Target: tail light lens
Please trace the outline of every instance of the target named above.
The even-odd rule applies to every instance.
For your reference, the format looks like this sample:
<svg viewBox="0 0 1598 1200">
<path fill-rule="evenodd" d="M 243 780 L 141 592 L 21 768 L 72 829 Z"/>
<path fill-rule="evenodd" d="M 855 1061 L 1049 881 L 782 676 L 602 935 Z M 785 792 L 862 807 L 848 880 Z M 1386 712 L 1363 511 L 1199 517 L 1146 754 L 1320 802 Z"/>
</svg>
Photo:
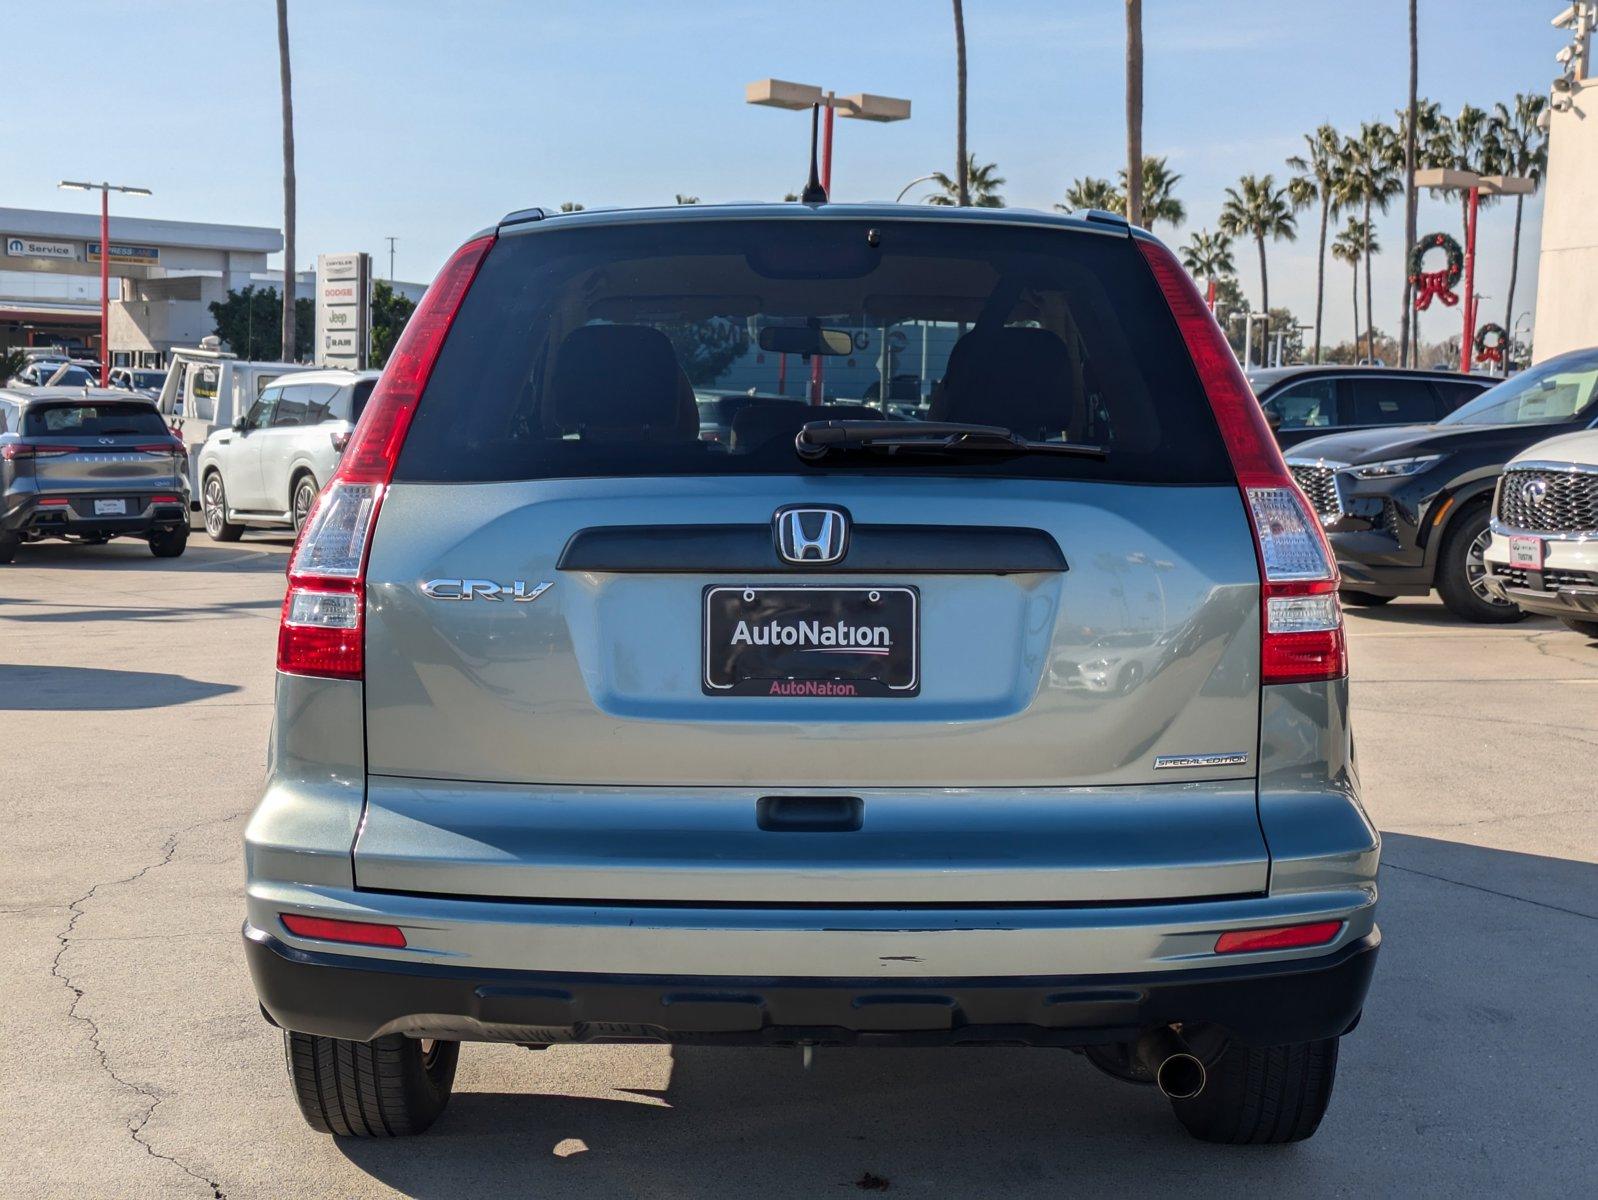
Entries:
<svg viewBox="0 0 1598 1200">
<path fill-rule="evenodd" d="M 0 448 L 0 456 L 7 460 L 26 460 L 56 457 L 79 453 L 82 447 L 54 444 L 45 444 L 19 441 Z"/>
<path fill-rule="evenodd" d="M 310 917 L 298 914 L 282 913 L 280 918 L 285 928 L 296 936 L 343 943 L 391 948 L 405 948 L 407 944 L 403 931 L 396 926 L 331 918 Z"/>
<path fill-rule="evenodd" d="M 316 502 L 291 555 L 278 644 L 277 668 L 286 673 L 357 680 L 364 677 L 364 597 L 366 564 L 378 513 L 413 414 L 454 318 L 494 238 L 489 235 L 465 244 L 446 264 L 407 324 L 348 442 L 334 477 Z"/>
<path fill-rule="evenodd" d="M 1343 921 L 1333 920 L 1300 925 L 1275 927 L 1225 932 L 1218 937 L 1214 950 L 1216 954 L 1252 952 L 1321 946 L 1332 942 L 1343 929 Z"/>
<path fill-rule="evenodd" d="M 1318 518 L 1288 472 L 1263 413 L 1221 331 L 1185 270 L 1166 246 L 1140 237 L 1135 240 L 1168 304 L 1210 402 L 1240 486 L 1253 530 L 1262 583 L 1261 676 L 1263 685 L 1339 678 L 1348 671 L 1335 561 Z"/>
</svg>

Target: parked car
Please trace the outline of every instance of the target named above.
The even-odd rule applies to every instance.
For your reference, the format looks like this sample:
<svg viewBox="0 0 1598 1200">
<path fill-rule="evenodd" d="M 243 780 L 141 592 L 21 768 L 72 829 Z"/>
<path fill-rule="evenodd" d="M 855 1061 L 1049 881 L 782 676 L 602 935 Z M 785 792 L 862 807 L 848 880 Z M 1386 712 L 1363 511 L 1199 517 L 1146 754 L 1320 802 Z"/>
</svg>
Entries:
<svg viewBox="0 0 1598 1200">
<path fill-rule="evenodd" d="M 1498 382 L 1495 378 L 1444 371 L 1408 370 L 1365 366 L 1309 365 L 1252 370 L 1247 375 L 1282 448 L 1290 447 L 1304 441 L 1332 433 L 1437 421 Z"/>
<path fill-rule="evenodd" d="M 1509 462 L 1496 489 L 1491 541 L 1486 552 L 1488 590 L 1526 611 L 1558 618 L 1571 629 L 1598 642 L 1598 429 L 1561 435 L 1530 447 Z"/>
<path fill-rule="evenodd" d="M 108 382 L 111 387 L 121 390 L 138 392 L 152 399 L 158 398 L 166 377 L 167 372 L 163 369 L 123 368 L 114 368 L 109 373 Z"/>
<path fill-rule="evenodd" d="M 60 388 L 77 388 L 92 387 L 96 385 L 98 376 L 85 365 L 64 359 L 35 359 L 30 361 L 12 378 L 7 386 L 23 388 L 55 387 Z"/>
<path fill-rule="evenodd" d="M 303 372 L 268 383 L 251 407 L 228 427 L 214 431 L 201 448 L 196 464 L 205 528 L 214 541 L 237 541 L 250 526 L 301 528 L 324 482 L 332 478 L 339 458 L 378 378 L 378 372 L 335 369 Z"/>
<path fill-rule="evenodd" d="M 1598 421 L 1598 352 L 1597 347 L 1561 355 L 1503 381 L 1438 422 L 1334 435 L 1300 443 L 1288 457 L 1289 466 L 1326 527 L 1342 573 L 1343 600 L 1356 605 L 1381 605 L 1400 595 L 1424 595 L 1435 589 L 1448 609 L 1465 620 L 1487 623 L 1515 621 L 1524 615 L 1514 602 L 1487 587 L 1484 554 L 1489 543 L 1492 493 L 1506 462 L 1521 451 L 1557 433 L 1592 428 Z"/>
<path fill-rule="evenodd" d="M 147 540 L 155 557 L 176 557 L 184 553 L 188 532 L 188 489 L 183 448 L 151 402 L 110 389 L 56 388 L 0 390 L 0 563 L 11 562 L 22 544 L 52 538 L 97 545 L 118 536 Z"/>
<path fill-rule="evenodd" d="M 743 389 L 714 389 L 703 388 L 693 390 L 698 413 L 700 439 L 711 442 L 726 442 L 730 440 L 734 421 L 738 413 L 751 406 L 784 403 L 802 404 L 806 399 L 802 396 L 784 396 L 762 393 L 753 388 Z"/>
<path fill-rule="evenodd" d="M 1212 317 L 1174 254 L 1120 218 L 981 210 L 786 204 L 510 216 L 457 251 L 425 295 L 291 558 L 278 649 L 275 738 L 265 793 L 247 828 L 247 958 L 264 1015 L 284 1029 L 290 1084 L 308 1123 L 335 1135 L 388 1136 L 424 1130 L 448 1101 L 462 1041 L 546 1043 L 627 1040 L 779 1046 L 996 1043 L 1076 1048 L 1112 1076 L 1159 1085 L 1192 1135 L 1212 1142 L 1287 1142 L 1311 1135 L 1330 1101 L 1339 1039 L 1356 1025 L 1376 957 L 1377 834 L 1359 804 L 1333 557 Z M 876 325 L 931 319 L 963 323 L 928 421 L 840 418 L 792 403 L 742 411 L 727 442 L 706 443 L 675 347 L 711 344 L 699 328 L 757 327 L 766 353 L 837 354 L 867 317 Z M 1106 657 L 1134 655 L 1146 668 L 1085 689 L 1072 665 Z"/>
</svg>

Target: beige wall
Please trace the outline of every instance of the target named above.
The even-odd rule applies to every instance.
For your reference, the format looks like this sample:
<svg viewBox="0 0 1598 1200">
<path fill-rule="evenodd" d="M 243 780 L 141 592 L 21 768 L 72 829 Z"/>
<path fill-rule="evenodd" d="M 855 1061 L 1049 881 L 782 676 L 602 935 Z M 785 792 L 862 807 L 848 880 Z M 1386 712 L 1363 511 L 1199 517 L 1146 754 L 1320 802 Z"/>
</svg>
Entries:
<svg viewBox="0 0 1598 1200">
<path fill-rule="evenodd" d="M 1578 83 L 1571 110 L 1551 113 L 1548 168 L 1545 182 L 1535 316 L 1534 361 L 1540 361 L 1570 350 L 1598 345 L 1598 79 L 1590 78 Z"/>
</svg>

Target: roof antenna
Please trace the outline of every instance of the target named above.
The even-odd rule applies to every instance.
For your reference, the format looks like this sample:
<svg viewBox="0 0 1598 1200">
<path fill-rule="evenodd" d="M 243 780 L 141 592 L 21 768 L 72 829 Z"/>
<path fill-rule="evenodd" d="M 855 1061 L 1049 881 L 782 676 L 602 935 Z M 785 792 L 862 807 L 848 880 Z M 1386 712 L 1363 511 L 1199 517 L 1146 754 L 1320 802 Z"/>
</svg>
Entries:
<svg viewBox="0 0 1598 1200">
<path fill-rule="evenodd" d="M 817 151 L 820 104 L 814 104 L 812 108 L 812 124 L 810 150 L 809 178 L 800 196 L 801 202 L 807 204 L 819 204 L 828 202 L 828 195 L 819 178 L 817 160 Z"/>
</svg>

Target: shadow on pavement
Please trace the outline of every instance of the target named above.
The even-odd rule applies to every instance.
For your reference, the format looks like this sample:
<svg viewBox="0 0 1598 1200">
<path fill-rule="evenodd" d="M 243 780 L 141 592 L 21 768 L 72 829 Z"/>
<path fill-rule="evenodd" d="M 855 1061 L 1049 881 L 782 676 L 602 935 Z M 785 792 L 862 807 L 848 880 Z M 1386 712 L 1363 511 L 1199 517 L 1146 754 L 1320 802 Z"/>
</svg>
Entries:
<svg viewBox="0 0 1598 1200">
<path fill-rule="evenodd" d="M 75 608 L 63 604 L 50 606 L 64 611 L 30 612 L 6 612 L 9 606 L 23 604 L 40 605 L 40 601 L 20 601 L 0 596 L 0 620 L 23 623 L 88 623 L 106 621 L 192 622 L 248 613 L 256 609 L 275 617 L 282 607 L 282 600 L 266 599 L 212 603 L 187 607 L 130 604 L 118 606 Z"/>
<path fill-rule="evenodd" d="M 102 711 L 156 708 L 195 702 L 239 691 L 239 686 L 191 680 L 181 675 L 97 668 L 0 664 L 0 711 Z"/>
<path fill-rule="evenodd" d="M 1528 616 L 1521 621 L 1495 626 L 1479 626 L 1456 616 L 1441 604 L 1427 601 L 1398 599 L 1384 606 L 1376 607 L 1361 607 L 1350 604 L 1343 605 L 1344 616 L 1357 622 L 1368 621 L 1375 623 L 1408 626 L 1452 627 L 1462 631 L 1484 628 L 1510 628 L 1529 631 L 1558 628 L 1560 624 L 1551 618 Z"/>
<path fill-rule="evenodd" d="M 818 1049 L 812 1072 L 803 1073 L 798 1050 L 674 1047 L 666 1087 L 636 1087 L 647 1067 L 667 1064 L 617 1047 L 562 1047 L 531 1053 L 503 1047 L 465 1046 L 459 1092 L 431 1133 L 409 1141 L 335 1143 L 349 1162 L 405 1195 L 424 1198 L 510 1194 L 572 1197 L 829 1196 L 869 1191 L 867 1174 L 888 1182 L 891 1195 L 1034 1196 L 1137 1194 L 1323 1196 L 1350 1186 L 1351 1162 L 1367 1195 L 1564 1195 L 1588 1190 L 1594 1142 L 1589 1075 L 1580 1061 L 1550 1048 L 1584 1045 L 1598 961 L 1598 864 L 1512 853 L 1417 836 L 1388 834 L 1382 880 L 1384 948 L 1361 1026 L 1343 1041 L 1336 1096 L 1318 1135 L 1292 1147 L 1229 1148 L 1189 1140 L 1157 1093 L 1104 1078 L 1080 1057 L 1064 1051 L 988 1048 L 950 1050 Z M 571 1095 L 594 1077 L 615 1080 L 607 1098 Z"/>
<path fill-rule="evenodd" d="M 8 569 L 147 571 L 167 573 L 222 572 L 282 572 L 294 540 L 291 534 L 249 535 L 242 543 L 216 544 L 202 533 L 192 534 L 185 553 L 177 559 L 155 559 L 144 542 L 123 538 L 95 547 L 56 541 L 33 542 L 19 548 L 12 567 L 0 566 L 0 580 Z"/>
</svg>

